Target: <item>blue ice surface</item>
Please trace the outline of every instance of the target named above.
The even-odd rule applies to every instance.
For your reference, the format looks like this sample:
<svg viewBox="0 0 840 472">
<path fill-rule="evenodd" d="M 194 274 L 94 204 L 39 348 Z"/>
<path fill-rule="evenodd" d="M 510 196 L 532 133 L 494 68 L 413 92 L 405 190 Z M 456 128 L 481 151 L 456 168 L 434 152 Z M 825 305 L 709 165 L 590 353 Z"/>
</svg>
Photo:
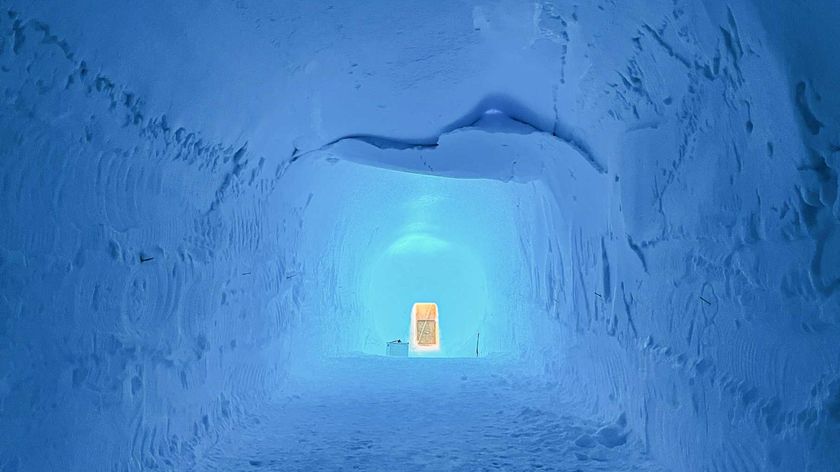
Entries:
<svg viewBox="0 0 840 472">
<path fill-rule="evenodd" d="M 190 470 L 521 470 L 840 471 L 840 117 L 840 70 L 835 57 L 840 11 L 833 2 L 690 1 L 566 2 L 438 2 L 204 1 L 0 0 L 0 472 Z M 400 358 L 384 357 L 386 341 L 408 338 L 411 306 L 420 300 L 440 304 L 441 351 Z"/>
</svg>

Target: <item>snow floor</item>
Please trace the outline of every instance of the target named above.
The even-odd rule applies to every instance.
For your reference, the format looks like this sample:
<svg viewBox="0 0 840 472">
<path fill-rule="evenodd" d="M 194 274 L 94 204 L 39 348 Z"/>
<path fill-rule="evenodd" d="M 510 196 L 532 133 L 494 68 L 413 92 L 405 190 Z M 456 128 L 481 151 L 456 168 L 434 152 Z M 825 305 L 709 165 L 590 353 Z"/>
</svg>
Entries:
<svg viewBox="0 0 840 472">
<path fill-rule="evenodd" d="M 558 389 L 537 377 L 520 373 L 524 370 L 515 363 L 486 359 L 356 357 L 329 360 L 317 371 L 291 375 L 288 394 L 218 440 L 197 462 L 193 470 L 202 471 L 487 471 L 663 471 L 641 452 L 640 444 L 618 424 L 601 425 L 573 416 L 573 405 L 565 404 Z"/>
</svg>

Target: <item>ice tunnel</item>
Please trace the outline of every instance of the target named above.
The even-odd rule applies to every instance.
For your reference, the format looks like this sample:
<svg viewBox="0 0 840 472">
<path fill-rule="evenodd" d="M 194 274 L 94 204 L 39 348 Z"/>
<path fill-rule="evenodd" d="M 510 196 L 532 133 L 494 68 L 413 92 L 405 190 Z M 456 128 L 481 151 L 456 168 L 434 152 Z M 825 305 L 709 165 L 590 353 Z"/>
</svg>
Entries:
<svg viewBox="0 0 840 472">
<path fill-rule="evenodd" d="M 514 471 L 835 472 L 840 470 L 840 72 L 834 49 L 840 30 L 840 11 L 832 1 L 766 2 L 756 0 L 548 1 L 204 1 L 0 0 L 0 471 Z"/>
</svg>

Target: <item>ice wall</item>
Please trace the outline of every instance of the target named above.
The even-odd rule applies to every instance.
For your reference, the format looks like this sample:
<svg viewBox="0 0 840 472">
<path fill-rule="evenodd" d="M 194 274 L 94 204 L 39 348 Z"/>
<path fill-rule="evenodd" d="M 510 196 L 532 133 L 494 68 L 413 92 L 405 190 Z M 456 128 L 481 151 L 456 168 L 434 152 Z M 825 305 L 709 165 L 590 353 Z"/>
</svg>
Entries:
<svg viewBox="0 0 840 472">
<path fill-rule="evenodd" d="M 284 277 L 283 218 L 268 218 L 257 196 L 270 193 L 274 183 L 257 178 L 259 166 L 244 141 L 210 142 L 197 131 L 154 114 L 133 90 L 115 81 L 44 23 L 5 7 L 0 15 L 0 85 L 3 96 L 0 115 L 0 447 L 0 471 L 89 470 L 145 470 L 186 466 L 207 440 L 239 417 L 249 404 L 275 389 L 283 379 L 287 327 L 295 320 L 295 282 Z M 262 187 L 254 195 L 240 196 L 240 186 Z M 235 207 L 224 205 L 235 198 Z"/>
<path fill-rule="evenodd" d="M 336 140 L 377 148 L 433 147 L 448 134 L 471 127 L 486 109 L 497 109 L 529 129 L 525 141 L 551 138 L 577 157 L 547 166 L 541 181 L 555 198 L 554 211 L 534 228 L 555 228 L 523 250 L 532 260 L 534 322 L 546 336 L 545 370 L 590 401 L 593 413 L 608 419 L 622 412 L 652 454 L 676 470 L 835 470 L 840 458 L 834 445 L 840 440 L 840 244 L 837 170 L 840 142 L 837 119 L 839 70 L 833 60 L 832 39 L 837 35 L 838 11 L 829 1 L 783 4 L 767 2 L 414 2 L 397 9 L 389 2 L 329 5 L 312 2 L 73 2 L 2 0 L 0 4 L 0 83 L 2 98 L 0 156 L 0 468 L 43 471 L 68 463 L 85 470 L 152 468 L 186 460 L 264 394 L 281 386 L 303 310 L 319 303 L 311 289 L 325 283 L 296 276 L 328 263 L 321 254 L 299 251 L 309 195 L 281 198 L 288 169 Z M 553 149 L 538 156 L 549 164 L 557 155 Z"/>
<path fill-rule="evenodd" d="M 830 122 L 837 89 L 833 66 L 820 53 L 819 41 L 805 54 L 790 43 L 819 39 L 798 29 L 764 28 L 760 16 L 785 25 L 810 22 L 807 11 L 774 11 L 762 3 L 760 14 L 746 5 L 717 5 L 707 1 L 703 9 L 677 5 L 666 17 L 641 13 L 641 25 L 630 20 L 629 43 L 602 31 L 594 49 L 626 48 L 618 58 L 592 53 L 592 63 L 578 96 L 590 107 L 603 106 L 604 113 L 582 117 L 594 131 L 601 120 L 622 122 L 623 131 L 608 135 L 614 150 L 601 155 L 607 172 L 614 177 L 608 226 L 603 232 L 571 234 L 572 283 L 563 288 L 569 300 L 557 309 L 562 326 L 559 337 L 577 344 L 561 356 L 558 371 L 587 385 L 601 412 L 616 406 L 627 414 L 652 451 L 678 470 L 833 470 L 840 460 L 832 446 L 838 439 L 838 273 L 837 124 Z M 786 60 L 794 50 L 807 60 Z"/>
</svg>

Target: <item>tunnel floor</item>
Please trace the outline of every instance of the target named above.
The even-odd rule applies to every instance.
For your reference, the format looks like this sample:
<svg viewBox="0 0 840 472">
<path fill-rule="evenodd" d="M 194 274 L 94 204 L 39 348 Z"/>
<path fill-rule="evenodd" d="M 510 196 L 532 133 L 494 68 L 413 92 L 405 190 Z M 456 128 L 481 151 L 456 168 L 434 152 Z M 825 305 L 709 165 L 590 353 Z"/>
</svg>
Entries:
<svg viewBox="0 0 840 472">
<path fill-rule="evenodd" d="M 640 444 L 618 424 L 601 425 L 575 416 L 575 406 L 564 401 L 562 391 L 538 377 L 523 374 L 521 365 L 488 359 L 453 359 L 364 357 L 331 359 L 318 371 L 291 375 L 288 393 L 218 440 L 195 464 L 194 471 L 332 471 L 347 470 L 380 471 L 404 470 L 417 471 L 664 471 L 642 453 Z"/>
</svg>

